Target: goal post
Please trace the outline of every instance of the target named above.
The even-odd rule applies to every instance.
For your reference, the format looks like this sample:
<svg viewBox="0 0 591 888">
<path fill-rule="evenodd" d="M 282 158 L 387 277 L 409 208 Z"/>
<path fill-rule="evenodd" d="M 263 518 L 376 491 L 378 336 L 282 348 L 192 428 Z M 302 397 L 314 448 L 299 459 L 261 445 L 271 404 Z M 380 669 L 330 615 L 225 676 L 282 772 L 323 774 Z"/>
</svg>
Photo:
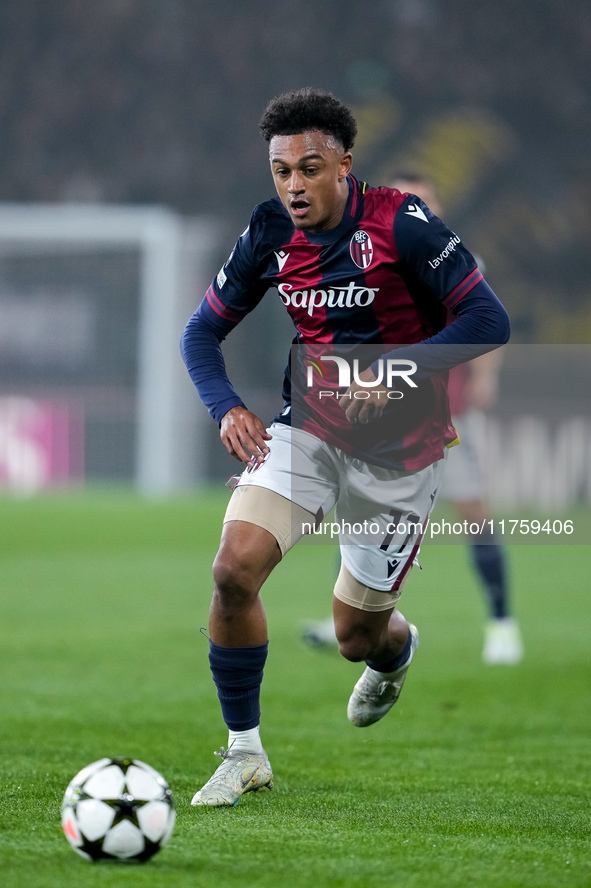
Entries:
<svg viewBox="0 0 591 888">
<path fill-rule="evenodd" d="M 196 395 L 180 358 L 179 341 L 184 325 L 211 280 L 221 230 L 216 220 L 183 217 L 165 208 L 74 204 L 54 205 L 0 205 L 0 313 L 7 347 L 0 359 L 0 397 L 20 396 L 81 406 L 85 427 L 86 475 L 90 479 L 133 481 L 142 493 L 160 497 L 199 483 L 203 477 L 204 424 L 207 414 Z"/>
</svg>

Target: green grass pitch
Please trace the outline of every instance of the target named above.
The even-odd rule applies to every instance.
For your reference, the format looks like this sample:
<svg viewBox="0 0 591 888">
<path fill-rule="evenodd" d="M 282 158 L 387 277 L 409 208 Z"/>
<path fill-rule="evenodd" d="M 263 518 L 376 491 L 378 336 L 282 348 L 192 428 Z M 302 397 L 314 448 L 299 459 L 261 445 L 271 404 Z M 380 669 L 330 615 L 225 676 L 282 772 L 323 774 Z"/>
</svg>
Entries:
<svg viewBox="0 0 591 888">
<path fill-rule="evenodd" d="M 227 741 L 207 663 L 207 641 L 198 629 L 206 625 L 211 584 L 210 573 L 226 497 L 222 491 L 164 503 L 144 502 L 127 492 L 114 492 L 0 501 L 0 880 L 4 888 L 62 888 L 66 886 L 265 888 L 456 888 L 553 888 L 591 885 L 589 764 L 591 713 L 589 546 L 515 546 L 510 549 L 515 608 L 523 628 L 527 658 L 517 667 L 484 667 L 480 661 L 484 608 L 463 546 L 426 544 L 404 594 L 401 609 L 421 630 L 421 646 L 398 705 L 380 724 L 356 730 L 346 719 L 346 701 L 361 669 L 332 652 L 308 650 L 298 637 L 301 620 L 325 616 L 330 606 L 336 551 L 328 545 L 300 545 L 278 568 L 264 589 L 271 641 L 262 697 L 262 737 L 275 771 L 275 791 L 246 795 L 234 809 L 192 810 L 189 799 L 220 762 L 211 754 Z M 170 845 L 146 865 L 87 864 L 72 852 L 60 830 L 60 802 L 67 783 L 87 763 L 109 755 L 129 755 L 147 761 L 162 772 L 172 787 L 179 817 Z"/>
</svg>

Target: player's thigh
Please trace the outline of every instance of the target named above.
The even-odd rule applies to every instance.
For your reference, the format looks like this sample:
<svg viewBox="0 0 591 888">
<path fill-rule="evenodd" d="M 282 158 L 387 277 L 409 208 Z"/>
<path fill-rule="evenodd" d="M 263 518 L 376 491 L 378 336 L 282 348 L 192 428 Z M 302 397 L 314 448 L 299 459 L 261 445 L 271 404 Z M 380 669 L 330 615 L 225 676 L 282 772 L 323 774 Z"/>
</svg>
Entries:
<svg viewBox="0 0 591 888">
<path fill-rule="evenodd" d="M 401 590 L 381 590 L 375 589 L 353 576 L 343 562 L 342 564 L 333 591 L 333 613 L 337 638 L 342 639 L 354 628 L 366 627 L 372 630 L 381 630 L 388 622 L 392 611 L 395 607 L 401 594 Z"/>
<path fill-rule="evenodd" d="M 283 556 L 305 533 L 311 533 L 314 527 L 332 508 L 336 499 L 338 486 L 338 474 L 332 463 L 330 451 L 324 443 L 306 432 L 275 424 L 269 430 L 273 437 L 269 444 L 269 454 L 266 460 L 253 470 L 246 469 L 238 479 L 223 522 L 239 521 L 247 522 L 265 529 L 274 536 Z"/>
<path fill-rule="evenodd" d="M 271 572 L 281 559 L 282 554 L 275 536 L 264 528 L 248 521 L 230 520 L 224 523 L 220 545 L 213 566 L 213 572 L 216 589 L 229 592 L 238 591 L 242 594 L 256 595 Z"/>
</svg>

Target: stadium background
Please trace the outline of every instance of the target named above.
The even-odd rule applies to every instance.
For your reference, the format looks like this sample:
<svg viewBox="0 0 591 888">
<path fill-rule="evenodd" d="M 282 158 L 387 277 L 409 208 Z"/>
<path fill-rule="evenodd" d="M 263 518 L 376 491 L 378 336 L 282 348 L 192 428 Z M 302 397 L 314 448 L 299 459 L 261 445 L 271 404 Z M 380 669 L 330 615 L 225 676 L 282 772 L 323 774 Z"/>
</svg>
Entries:
<svg viewBox="0 0 591 888">
<path fill-rule="evenodd" d="M 511 312 L 514 344 L 590 343 L 591 305 L 586 264 L 591 240 L 590 81 L 591 10 L 582 0 L 565 5 L 553 0 L 518 5 L 507 0 L 481 7 L 466 0 L 376 0 L 370 4 L 300 0 L 287 4 L 207 2 L 200 0 L 107 0 L 99 4 L 5 0 L 0 7 L 0 200 L 8 213 L 0 242 L 0 396 L 0 485 L 24 489 L 65 481 L 136 481 L 148 491 L 166 492 L 228 475 L 234 464 L 221 453 L 215 428 L 201 411 L 180 366 L 172 369 L 176 414 L 155 415 L 142 430 L 140 378 L 147 362 L 140 339 L 141 293 L 137 246 L 91 248 L 14 248 L 11 238 L 14 206 L 80 207 L 81 213 L 104 207 L 162 208 L 187 236 L 194 261 L 183 267 L 183 291 L 165 350 L 175 355 L 182 326 L 247 221 L 252 206 L 272 193 L 264 143 L 256 127 L 262 109 L 272 94 L 303 85 L 318 85 L 335 92 L 355 108 L 360 130 L 355 151 L 355 173 L 375 184 L 386 182 L 395 171 L 411 169 L 429 174 L 441 195 L 447 221 L 486 262 L 487 277 Z M 271 297 L 233 336 L 225 355 L 246 402 L 268 420 L 278 407 L 278 383 L 292 329 L 276 298 Z M 48 439 L 47 424 L 54 427 L 54 451 L 67 439 L 68 461 L 37 477 L 29 462 L 11 482 L 7 454 L 16 423 L 21 440 Z M 542 350 L 518 355 L 518 373 L 506 372 L 509 389 L 526 368 L 530 377 L 512 413 L 541 398 L 556 407 L 563 397 Z M 159 481 L 142 480 L 140 439 L 161 428 L 169 424 L 176 441 L 167 454 L 176 471 Z M 568 416 L 580 417 L 588 388 L 586 351 L 578 351 L 568 366 L 586 368 L 580 388 L 566 387 L 574 405 Z M 13 398 L 32 398 L 42 413 L 32 419 Z M 560 379 L 579 376 L 566 369 Z"/>
<path fill-rule="evenodd" d="M 273 794 L 249 794 L 234 808 L 202 817 L 189 801 L 217 763 L 211 754 L 226 738 L 205 653 L 211 567 L 228 492 L 222 482 L 237 465 L 222 453 L 216 427 L 200 408 L 177 351 L 182 325 L 242 231 L 253 204 L 273 193 L 257 119 L 271 94 L 307 84 L 328 88 L 354 106 L 360 125 L 354 170 L 373 184 L 408 166 L 430 173 L 442 195 L 446 219 L 486 261 L 488 278 L 511 312 L 514 335 L 504 365 L 499 419 L 511 421 L 495 458 L 503 470 L 495 507 L 503 518 L 573 518 L 589 543 L 591 466 L 589 257 L 591 190 L 590 126 L 591 8 L 584 0 L 476 3 L 471 0 L 294 0 L 272 4 L 256 0 L 2 0 L 0 6 L 0 868 L 3 888 L 233 887 L 412 888 L 587 888 L 591 883 L 589 796 L 589 548 L 568 538 L 530 537 L 508 551 L 515 611 L 523 630 L 526 657 L 514 668 L 488 667 L 480 660 L 484 606 L 460 538 L 427 542 L 404 598 L 404 613 L 421 628 L 421 648 L 397 710 L 365 734 L 347 723 L 344 707 L 360 669 L 331 652 L 309 650 L 300 639 L 301 621 L 326 617 L 334 576 L 336 551 L 327 546 L 297 546 L 271 576 L 264 592 L 272 645 L 263 687 L 264 737 L 277 779 Z M 179 817 L 170 845 L 146 867 L 92 867 L 72 854 L 60 829 L 63 790 L 79 768 L 107 754 L 135 755 L 161 771 L 173 789 Z M 275 410 L 291 327 L 271 293 L 226 345 L 230 371 L 248 402 L 268 416 Z"/>
</svg>

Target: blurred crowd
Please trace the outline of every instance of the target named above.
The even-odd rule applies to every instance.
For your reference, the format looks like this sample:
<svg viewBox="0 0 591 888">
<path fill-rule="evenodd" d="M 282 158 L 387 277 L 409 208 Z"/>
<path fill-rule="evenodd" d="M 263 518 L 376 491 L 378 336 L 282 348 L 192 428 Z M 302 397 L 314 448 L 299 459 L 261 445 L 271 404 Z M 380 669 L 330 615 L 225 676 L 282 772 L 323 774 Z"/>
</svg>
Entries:
<svg viewBox="0 0 591 888">
<path fill-rule="evenodd" d="M 300 0 L 275 5 L 256 0 L 241 4 L 226 0 L 107 0 L 97 4 L 76 0 L 2 0 L 0 14 L 0 201 L 51 201 L 74 200 L 165 204 L 183 213 L 221 216 L 241 225 L 253 204 L 271 194 L 263 143 L 256 128 L 262 108 L 274 93 L 309 84 L 329 88 L 354 107 L 360 124 L 355 172 L 377 184 L 403 165 L 431 176 L 449 209 L 448 220 L 488 262 L 490 279 L 511 306 L 515 330 L 522 341 L 588 341 L 591 336 L 591 312 L 583 263 L 590 246 L 591 162 L 589 158 L 591 6 L 583 1 L 538 0 L 535 4 L 516 4 L 509 0 L 483 5 L 464 0 L 381 0 L 371 3 Z"/>
</svg>

